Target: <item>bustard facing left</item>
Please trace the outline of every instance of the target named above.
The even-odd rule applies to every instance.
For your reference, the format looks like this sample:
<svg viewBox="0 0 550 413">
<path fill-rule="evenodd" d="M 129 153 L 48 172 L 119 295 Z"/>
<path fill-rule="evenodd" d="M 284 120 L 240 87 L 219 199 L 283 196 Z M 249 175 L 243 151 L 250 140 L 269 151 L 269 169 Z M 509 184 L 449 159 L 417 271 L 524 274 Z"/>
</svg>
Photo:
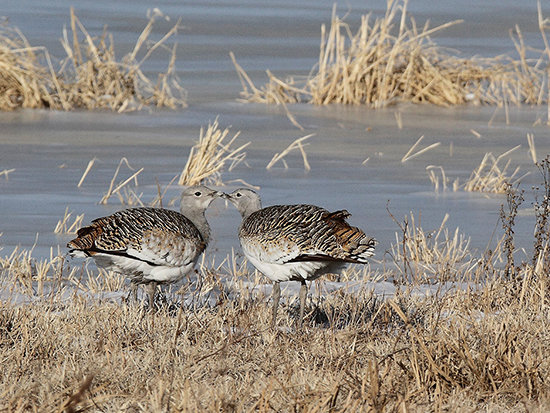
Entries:
<svg viewBox="0 0 550 413">
<path fill-rule="evenodd" d="M 239 237 L 242 249 L 245 255 L 254 266 L 274 283 L 273 296 L 272 322 L 275 326 L 278 305 L 280 298 L 280 282 L 293 280 L 301 282 L 300 297 L 300 311 L 298 325 L 302 326 L 307 290 L 306 281 L 315 279 L 323 274 L 337 272 L 349 263 L 366 264 L 368 257 L 372 256 L 376 242 L 374 238 L 369 237 L 360 229 L 349 225 L 346 220 L 351 215 L 345 210 L 331 212 L 315 205 L 278 205 L 262 208 L 259 195 L 250 189 L 242 188 L 223 196 L 234 204 L 243 218 L 239 228 Z"/>
<path fill-rule="evenodd" d="M 78 230 L 77 237 L 66 244 L 70 249 L 69 254 L 78 257 L 92 257 L 98 266 L 121 273 L 131 280 L 131 293 L 136 300 L 138 284 L 145 284 L 149 299 L 150 308 L 154 308 L 154 301 L 157 284 L 175 283 L 180 280 L 193 269 L 201 253 L 205 250 L 210 238 L 210 228 L 205 216 L 205 211 L 214 199 L 224 194 L 201 185 L 185 189 L 182 194 L 180 208 L 181 213 L 161 208 L 140 207 L 123 210 L 108 216 L 93 220 L 91 224 Z"/>
</svg>

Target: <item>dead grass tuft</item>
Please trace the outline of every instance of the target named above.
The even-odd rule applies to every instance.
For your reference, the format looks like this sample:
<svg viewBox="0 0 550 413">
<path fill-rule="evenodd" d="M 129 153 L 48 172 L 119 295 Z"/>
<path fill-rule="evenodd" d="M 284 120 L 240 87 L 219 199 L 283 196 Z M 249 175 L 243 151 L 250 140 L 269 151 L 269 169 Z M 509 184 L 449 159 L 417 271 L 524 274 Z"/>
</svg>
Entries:
<svg viewBox="0 0 550 413">
<path fill-rule="evenodd" d="M 431 231 L 426 231 L 421 227 L 420 216 L 417 223 L 412 213 L 401 223 L 397 223 L 401 230 L 401 235 L 397 234 L 395 242 L 391 247 L 390 253 L 396 265 L 397 270 L 400 275 L 399 279 L 404 283 L 425 284 L 431 284 L 450 281 L 463 281 L 465 276 L 471 273 L 478 263 L 469 248 L 470 239 L 459 232 L 459 227 L 451 232 L 446 228 L 446 222 L 449 218 L 449 214 L 446 214 L 438 228 Z"/>
<path fill-rule="evenodd" d="M 0 104 L 0 110 L 11 110 L 19 108 L 48 108 L 60 110 L 86 109 L 90 110 L 105 109 L 120 112 L 138 110 L 145 106 L 167 107 L 173 109 L 185 106 L 185 92 L 175 73 L 176 46 L 167 49 L 165 44 L 167 40 L 176 34 L 180 24 L 180 20 L 157 42 L 149 44 L 149 39 L 155 20 L 165 17 L 159 12 L 155 12 L 150 16 L 149 21 L 137 40 L 133 50 L 119 61 L 116 59 L 112 35 L 105 30 L 99 39 L 90 35 L 71 8 L 70 32 L 64 29 L 62 43 L 67 56 L 56 71 L 46 48 L 30 46 L 26 38 L 18 29 L 5 26 L 0 28 Z M 154 51 L 163 49 L 168 50 L 170 58 L 166 72 L 159 74 L 155 83 L 141 71 L 142 65 Z M 147 44 L 147 51 L 142 51 Z"/>
<path fill-rule="evenodd" d="M 427 174 L 434 187 L 435 192 L 439 192 L 440 188 L 445 192 L 450 185 L 455 192 L 461 189 L 471 192 L 479 192 L 505 194 L 508 190 L 509 186 L 517 186 L 529 173 L 518 176 L 520 168 L 516 167 L 512 173 L 508 171 L 512 159 L 508 159 L 504 165 L 502 165 L 502 160 L 521 147 L 520 144 L 496 157 L 490 152 L 485 154 L 478 167 L 474 169 L 468 179 L 461 185 L 459 178 L 455 178 L 451 185 L 450 179 L 446 174 L 443 166 L 430 165 L 426 167 Z M 534 148 L 529 151 L 533 155 Z M 533 159 L 536 165 L 536 158 Z"/>
<path fill-rule="evenodd" d="M 63 218 L 59 220 L 54 230 L 54 233 L 59 234 L 76 234 L 78 229 L 82 226 L 82 222 L 85 214 L 76 215 L 73 220 L 71 224 L 71 218 L 72 212 L 70 212 L 67 206 Z"/>
<path fill-rule="evenodd" d="M 496 157 L 491 153 L 486 153 L 483 158 L 480 164 L 472 173 L 467 181 L 463 185 L 465 191 L 478 192 L 501 193 L 505 193 L 507 189 L 508 185 L 516 185 L 525 175 L 521 177 L 517 177 L 519 170 L 518 166 L 512 173 L 508 173 L 508 168 L 511 162 L 510 158 L 503 166 L 498 165 L 502 160 L 514 151 L 520 148 L 520 145 L 515 147 Z"/>
<path fill-rule="evenodd" d="M 334 8 L 329 30 L 322 26 L 319 62 L 304 81 L 291 77 L 283 81 L 268 71 L 268 83 L 258 89 L 239 65 L 233 60 L 243 86 L 241 94 L 246 101 L 268 103 L 287 103 L 306 102 L 318 105 L 337 103 L 363 105 L 377 108 L 400 102 L 429 103 L 444 106 L 458 105 L 470 102 L 503 106 L 510 104 L 547 104 L 547 63 L 550 59 L 550 51 L 546 41 L 547 19 L 543 18 L 539 2 L 539 27 L 546 46 L 546 50 L 534 50 L 525 45 L 521 30 L 517 26 L 510 32 L 518 57 L 500 56 L 492 58 L 460 58 L 450 55 L 430 39 L 431 35 L 460 22 L 456 20 L 431 29 L 427 23 L 423 26 L 418 26 L 415 20 L 407 15 L 407 0 L 389 2 L 384 17 L 374 19 L 370 14 L 362 16 L 360 26 L 355 33 L 347 23 L 337 16 Z M 534 51 L 539 57 L 532 60 L 526 57 Z"/>
<path fill-rule="evenodd" d="M 229 141 L 224 142 L 229 132 L 229 128 L 220 131 L 217 118 L 213 123 L 209 124 L 205 131 L 202 127 L 198 142 L 191 148 L 187 162 L 179 177 L 178 185 L 193 185 L 201 183 L 210 183 L 216 185 L 223 185 L 221 178 L 221 171 L 226 164 L 230 162 L 229 171 L 246 158 L 246 153 L 242 151 L 250 144 L 250 141 L 236 148 L 231 147 L 241 132 L 237 132 Z"/>
</svg>

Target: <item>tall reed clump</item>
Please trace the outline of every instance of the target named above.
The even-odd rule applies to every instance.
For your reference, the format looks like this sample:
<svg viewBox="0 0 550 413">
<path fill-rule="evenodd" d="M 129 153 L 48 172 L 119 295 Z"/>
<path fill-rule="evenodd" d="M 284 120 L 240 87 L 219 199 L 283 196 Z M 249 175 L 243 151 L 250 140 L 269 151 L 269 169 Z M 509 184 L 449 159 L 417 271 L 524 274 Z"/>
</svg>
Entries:
<svg viewBox="0 0 550 413">
<path fill-rule="evenodd" d="M 11 110 L 19 108 L 57 107 L 57 100 L 54 96 L 59 93 L 60 85 L 55 81 L 56 75 L 51 64 L 47 50 L 42 47 L 31 47 L 23 34 L 16 29 L 8 26 L 4 23 L 0 27 L 0 110 Z M 45 60 L 50 66 L 43 66 L 39 60 Z"/>
<path fill-rule="evenodd" d="M 407 15 L 407 0 L 389 0 L 385 16 L 375 19 L 369 14 L 361 16 L 361 25 L 354 34 L 350 26 L 337 16 L 334 9 L 329 31 L 322 25 L 320 53 L 318 63 L 309 76 L 303 81 L 291 77 L 283 81 L 268 71 L 269 81 L 264 86 L 257 88 L 239 65 L 234 62 L 243 86 L 242 95 L 247 101 L 269 103 L 287 103 L 304 102 L 320 105 L 335 103 L 362 105 L 378 108 L 399 102 L 430 103 L 445 106 L 457 105 L 472 101 L 480 103 L 500 105 L 511 103 L 544 104 L 548 99 L 548 76 L 546 67 L 550 59 L 550 48 L 535 52 L 539 54 L 538 59 L 527 59 L 528 48 L 525 44 L 519 26 L 512 32 L 512 39 L 519 57 L 502 56 L 491 58 L 460 58 L 450 55 L 430 39 L 430 35 L 461 22 L 453 21 L 434 28 L 429 28 L 428 23 L 419 27 L 413 18 Z M 547 20 L 543 19 L 539 4 L 539 28 L 546 45 Z"/>
<path fill-rule="evenodd" d="M 113 36 L 105 30 L 99 38 L 90 35 L 71 8 L 70 32 L 64 29 L 62 43 L 67 56 L 61 63 L 59 68 L 55 70 L 47 50 L 42 47 L 31 47 L 23 34 L 17 29 L 4 26 L 0 30 L 0 93 L 0 110 L 10 110 L 21 108 L 49 108 L 57 110 L 85 109 L 89 110 L 104 109 L 120 112 L 137 110 L 145 106 L 151 106 L 172 108 L 185 107 L 185 91 L 175 73 L 176 45 L 169 48 L 168 66 L 166 72 L 159 74 L 156 81 L 149 79 L 142 71 L 143 64 L 155 50 L 167 50 L 166 41 L 175 35 L 180 26 L 179 20 L 158 42 L 150 44 L 149 38 L 156 20 L 163 16 L 156 11 L 151 15 L 148 23 L 138 38 L 132 51 L 120 60 L 116 59 Z"/>
<path fill-rule="evenodd" d="M 221 172 L 226 163 L 230 163 L 229 170 L 242 161 L 246 156 L 244 150 L 250 143 L 250 141 L 236 148 L 231 147 L 240 134 L 238 131 L 231 139 L 226 140 L 229 133 L 229 128 L 220 131 L 217 118 L 213 123 L 210 123 L 206 129 L 201 128 L 199 138 L 196 144 L 191 148 L 186 165 L 179 176 L 178 185 L 194 185 L 207 182 L 218 185 L 222 185 Z"/>
</svg>

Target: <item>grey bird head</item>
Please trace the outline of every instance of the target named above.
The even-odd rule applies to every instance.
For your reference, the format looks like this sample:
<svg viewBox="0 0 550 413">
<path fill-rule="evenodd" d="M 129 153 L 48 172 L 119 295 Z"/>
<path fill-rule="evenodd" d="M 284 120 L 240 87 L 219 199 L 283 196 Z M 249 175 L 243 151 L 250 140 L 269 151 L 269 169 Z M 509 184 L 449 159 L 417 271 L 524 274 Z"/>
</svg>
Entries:
<svg viewBox="0 0 550 413">
<path fill-rule="evenodd" d="M 186 215 L 193 211 L 200 211 L 204 212 L 215 198 L 224 196 L 223 192 L 213 190 L 203 185 L 198 185 L 196 186 L 192 186 L 185 189 L 182 194 L 180 208 L 182 214 Z"/>
<path fill-rule="evenodd" d="M 262 208 L 260 196 L 254 191 L 250 189 L 246 188 L 241 188 L 234 191 L 230 194 L 224 194 L 223 197 L 233 203 L 242 216 L 244 218 L 248 216 L 254 212 Z"/>
</svg>

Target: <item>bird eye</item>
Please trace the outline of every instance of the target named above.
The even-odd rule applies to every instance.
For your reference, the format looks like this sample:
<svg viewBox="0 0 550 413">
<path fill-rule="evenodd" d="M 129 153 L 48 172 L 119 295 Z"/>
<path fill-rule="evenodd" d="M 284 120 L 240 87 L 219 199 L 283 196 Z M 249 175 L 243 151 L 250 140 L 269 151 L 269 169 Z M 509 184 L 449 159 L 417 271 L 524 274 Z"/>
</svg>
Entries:
<svg viewBox="0 0 550 413">
<path fill-rule="evenodd" d="M 201 196 L 201 192 L 199 191 L 195 192 L 194 195 L 198 197 Z"/>
<path fill-rule="evenodd" d="M 236 197 L 241 197 L 242 195 L 239 191 L 237 194 L 236 192 Z"/>
</svg>

